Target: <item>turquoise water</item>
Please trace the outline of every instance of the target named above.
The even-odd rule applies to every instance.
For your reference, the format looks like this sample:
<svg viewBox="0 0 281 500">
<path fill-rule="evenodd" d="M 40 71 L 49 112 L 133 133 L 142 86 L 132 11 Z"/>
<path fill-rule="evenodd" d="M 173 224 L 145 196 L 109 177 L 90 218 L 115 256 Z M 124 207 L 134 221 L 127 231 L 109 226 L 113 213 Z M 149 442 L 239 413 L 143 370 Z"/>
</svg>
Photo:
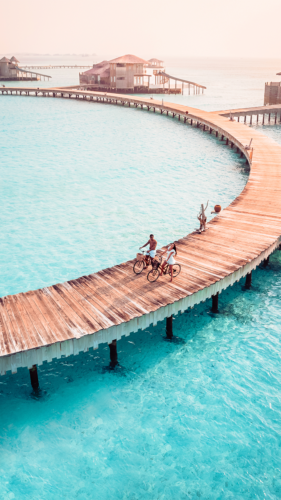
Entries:
<svg viewBox="0 0 281 500">
<path fill-rule="evenodd" d="M 211 208 L 217 203 L 225 207 L 242 191 L 247 179 L 245 161 L 216 139 L 194 128 L 156 114 L 146 114 L 141 111 L 99 104 L 60 100 L 1 96 L 1 109 L 4 117 L 0 133 L 5 139 L 2 144 L 0 197 L 1 201 L 1 245 L 0 264 L 2 271 L 0 282 L 0 294 L 4 295 L 37 288 L 78 277 L 135 257 L 138 248 L 147 242 L 150 233 L 154 233 L 161 246 L 186 235 L 199 225 L 196 217 L 202 203 L 208 200 Z M 21 119 L 14 125 L 18 114 Z"/>
<path fill-rule="evenodd" d="M 109 369 L 109 346 L 101 345 L 98 350 L 46 364 L 39 368 L 40 397 L 31 392 L 28 370 L 23 369 L 0 378 L 0 498 L 37 500 L 76 499 L 126 500 L 223 499 L 279 499 L 281 495 L 280 417 L 281 351 L 280 341 L 281 253 L 276 251 L 267 269 L 261 267 L 254 272 L 252 290 L 244 291 L 242 281 L 220 294 L 220 314 L 212 315 L 209 300 L 175 318 L 173 342 L 165 340 L 165 322 L 118 341 L 119 366 L 113 371 Z M 239 194 L 248 178 L 243 160 L 214 138 L 171 119 L 136 110 L 62 100 L 0 97 L 1 120 L 1 295 L 39 287 L 79 276 L 133 257 L 137 248 L 152 230 L 162 244 L 185 235 L 195 227 L 198 205 L 209 198 L 211 206 L 218 202 L 225 206 Z M 221 92 L 219 109 L 227 108 L 227 96 Z M 280 141 L 278 128 L 262 127 Z"/>
<path fill-rule="evenodd" d="M 0 383 L 1 407 L 1 450 L 0 463 L 2 498 L 39 499 L 156 499 L 259 499 L 263 498 L 278 499 L 281 495 L 280 467 L 281 463 L 280 440 L 280 379 L 280 303 L 281 297 L 280 254 L 276 253 L 268 268 L 254 271 L 252 291 L 244 291 L 240 282 L 220 296 L 220 315 L 211 315 L 209 301 L 177 317 L 174 322 L 175 341 L 165 341 L 165 324 L 140 332 L 118 342 L 120 368 L 108 372 L 108 346 L 102 345 L 98 350 L 45 365 L 39 371 L 42 393 L 39 400 L 31 396 L 27 370 L 19 370 L 18 374 L 2 377 Z"/>
</svg>

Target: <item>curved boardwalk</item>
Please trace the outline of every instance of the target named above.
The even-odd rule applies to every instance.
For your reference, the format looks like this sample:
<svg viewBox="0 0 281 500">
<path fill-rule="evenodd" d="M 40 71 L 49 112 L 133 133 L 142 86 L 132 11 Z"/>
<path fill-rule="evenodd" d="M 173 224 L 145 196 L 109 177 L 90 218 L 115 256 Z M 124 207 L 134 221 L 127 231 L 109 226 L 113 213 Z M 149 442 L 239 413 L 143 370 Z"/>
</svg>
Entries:
<svg viewBox="0 0 281 500">
<path fill-rule="evenodd" d="M 170 284 L 167 276 L 154 283 L 148 283 L 145 273 L 136 277 L 133 272 L 133 260 L 75 280 L 30 292 L 0 298 L 0 370 L 3 375 L 8 370 L 16 371 L 17 367 L 27 367 L 57 358 L 77 353 L 90 347 L 97 348 L 100 343 L 114 340 L 148 326 L 186 309 L 214 295 L 249 273 L 278 247 L 281 229 L 281 147 L 268 137 L 244 125 L 213 112 L 207 112 L 181 105 L 139 97 L 57 89 L 14 89 L 0 88 L 0 94 L 14 92 L 39 96 L 62 97 L 105 102 L 127 106 L 141 107 L 149 111 L 164 113 L 213 133 L 222 135 L 229 145 L 238 147 L 250 162 L 246 146 L 253 137 L 253 158 L 248 182 L 242 193 L 225 209 L 208 224 L 208 231 L 200 235 L 193 233 L 178 241 L 178 260 L 182 267 L 182 273 Z"/>
</svg>

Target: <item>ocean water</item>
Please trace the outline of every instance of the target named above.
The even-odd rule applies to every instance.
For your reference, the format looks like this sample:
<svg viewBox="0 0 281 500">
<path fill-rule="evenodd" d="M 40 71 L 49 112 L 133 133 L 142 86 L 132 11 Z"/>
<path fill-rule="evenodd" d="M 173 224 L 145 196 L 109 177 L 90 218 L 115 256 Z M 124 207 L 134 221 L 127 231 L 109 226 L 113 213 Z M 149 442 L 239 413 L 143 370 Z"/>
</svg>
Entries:
<svg viewBox="0 0 281 500">
<path fill-rule="evenodd" d="M 261 267 L 254 272 L 252 289 L 246 292 L 241 281 L 220 295 L 220 314 L 212 315 L 209 300 L 174 318 L 174 340 L 165 340 L 165 321 L 118 342 L 119 367 L 110 371 L 108 345 L 101 345 L 98 350 L 46 364 L 39 368 L 41 394 L 35 395 L 31 390 L 28 371 L 24 369 L 0 378 L 0 498 L 37 500 L 62 499 L 120 499 L 124 500 L 157 499 L 277 499 L 281 498 L 280 345 L 281 253 L 276 251 L 266 269 Z M 218 202 L 225 206 L 241 192 L 247 180 L 247 164 L 213 137 L 171 119 L 130 109 L 71 101 L 0 96 L 1 122 L 1 295 L 36 288 L 82 275 L 133 257 L 137 248 L 152 230 L 162 244 L 185 235 L 196 226 L 196 216 L 200 203 L 209 199 L 211 206 Z M 244 106 L 247 96 L 253 95 L 249 105 L 262 104 L 260 82 L 269 66 L 251 63 L 250 78 L 244 66 L 236 73 L 225 66 L 204 69 L 205 77 L 209 75 L 210 91 L 200 96 L 169 96 L 206 109 L 224 109 Z M 266 126 L 259 128 L 281 142 L 280 126 Z M 57 82 L 70 78 L 67 72 Z M 194 67 L 193 80 L 200 76 Z M 221 87 L 215 87 L 215 81 L 220 81 Z"/>
<path fill-rule="evenodd" d="M 0 240 L 1 244 L 0 265 L 2 269 L 0 288 L 1 295 L 33 289 L 78 277 L 134 258 L 140 246 L 147 242 L 150 233 L 154 233 L 160 246 L 184 236 L 198 226 L 197 216 L 201 203 L 208 201 L 211 208 L 219 202 L 224 208 L 241 192 L 248 178 L 246 162 L 215 138 L 196 129 L 157 114 L 146 114 L 140 111 L 99 104 L 62 100 L 1 96 L 2 124 L 0 133 L 5 139 L 2 144 L 0 197 L 2 201 Z"/>
</svg>

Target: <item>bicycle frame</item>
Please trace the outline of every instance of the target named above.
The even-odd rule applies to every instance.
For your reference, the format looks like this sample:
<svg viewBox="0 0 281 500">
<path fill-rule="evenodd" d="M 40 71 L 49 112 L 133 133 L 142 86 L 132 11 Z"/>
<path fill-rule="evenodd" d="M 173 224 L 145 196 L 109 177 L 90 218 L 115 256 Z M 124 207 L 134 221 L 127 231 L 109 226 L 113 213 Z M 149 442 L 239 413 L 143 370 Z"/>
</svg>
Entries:
<svg viewBox="0 0 281 500">
<path fill-rule="evenodd" d="M 164 266 L 162 273 L 163 273 L 163 275 L 167 274 L 167 273 L 169 269 L 169 264 L 165 264 L 165 268 Z"/>
</svg>

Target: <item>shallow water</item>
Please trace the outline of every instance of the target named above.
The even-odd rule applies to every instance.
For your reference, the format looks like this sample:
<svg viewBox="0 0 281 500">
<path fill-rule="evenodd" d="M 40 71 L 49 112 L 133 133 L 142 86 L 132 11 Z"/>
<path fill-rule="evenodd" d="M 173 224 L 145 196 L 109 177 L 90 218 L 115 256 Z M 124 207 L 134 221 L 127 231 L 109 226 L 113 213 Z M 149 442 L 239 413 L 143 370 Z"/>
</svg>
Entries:
<svg viewBox="0 0 281 500">
<path fill-rule="evenodd" d="M 277 499 L 281 497 L 280 415 L 281 353 L 280 343 L 281 253 L 276 251 L 267 269 L 261 267 L 254 272 L 252 290 L 244 291 L 242 281 L 220 294 L 219 315 L 212 315 L 210 300 L 174 318 L 174 341 L 165 340 L 165 322 L 118 341 L 119 368 L 110 371 L 108 345 L 101 345 L 98 350 L 46 364 L 39 368 L 40 397 L 32 393 L 27 369 L 0 378 L 0 498 L 32 500 L 67 499 L 137 500 L 210 499 Z M 198 205 L 209 198 L 211 206 L 218 202 L 225 206 L 241 191 L 247 179 L 244 162 L 215 138 L 165 117 L 117 107 L 57 100 L 0 97 L 0 106 L 5 119 L 1 123 L 1 295 L 39 287 L 79 276 L 133 257 L 136 249 L 153 230 L 161 244 L 184 235 L 195 227 Z M 229 107 L 228 95 L 221 93 L 218 106 L 212 98 L 206 106 L 223 109 Z M 279 128 L 263 127 L 264 132 L 281 141 Z"/>
<path fill-rule="evenodd" d="M 217 203 L 225 207 L 242 191 L 247 179 L 246 162 L 215 138 L 167 117 L 108 105 L 62 100 L 1 96 L 1 107 L 4 117 L 0 133 L 5 139 L 2 146 L 0 195 L 1 203 L 0 265 L 2 269 L 0 288 L 1 295 L 33 289 L 78 277 L 135 257 L 138 248 L 147 242 L 150 233 L 154 233 L 160 246 L 184 236 L 198 226 L 197 214 L 201 203 L 208 200 L 211 208 Z M 21 116 L 15 127 L 16 116 Z"/>
<path fill-rule="evenodd" d="M 28 371 L 24 370 L 1 379 L 1 453 L 0 462 L 2 498 L 41 499 L 71 498 L 134 499 L 208 499 L 229 498 L 240 499 L 281 498 L 280 467 L 280 379 L 280 314 L 281 282 L 280 275 L 281 255 L 276 253 L 267 269 L 260 268 L 254 273 L 252 291 L 244 291 L 240 282 L 220 295 L 220 314 L 212 315 L 210 300 L 177 317 L 174 322 L 175 341 L 165 341 L 165 322 L 122 339 L 118 344 L 120 366 L 113 372 L 108 370 L 108 346 L 102 345 L 98 350 L 40 367 L 39 374 L 42 391 L 39 399 L 31 398 Z"/>
</svg>

